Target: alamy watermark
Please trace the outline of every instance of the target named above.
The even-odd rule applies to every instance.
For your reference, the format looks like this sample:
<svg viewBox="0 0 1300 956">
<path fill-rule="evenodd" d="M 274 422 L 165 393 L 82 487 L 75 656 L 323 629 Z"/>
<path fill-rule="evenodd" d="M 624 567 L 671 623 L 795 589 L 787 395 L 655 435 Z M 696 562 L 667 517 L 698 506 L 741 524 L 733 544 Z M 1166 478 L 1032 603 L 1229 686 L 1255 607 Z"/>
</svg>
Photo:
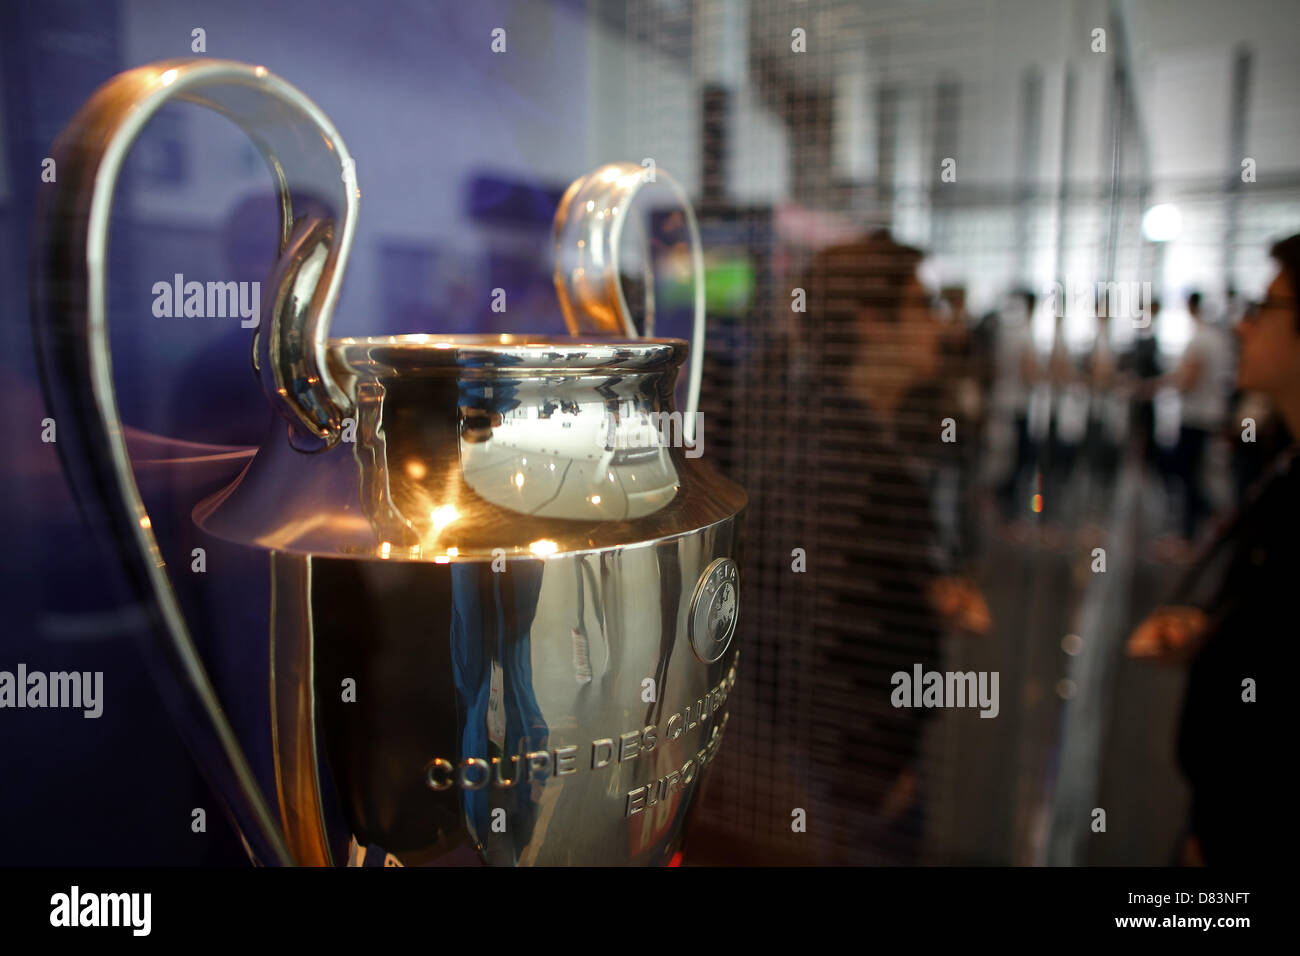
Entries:
<svg viewBox="0 0 1300 956">
<path fill-rule="evenodd" d="M 608 419 L 607 449 L 622 452 L 667 448 L 684 448 L 686 458 L 697 458 L 703 455 L 704 429 L 704 414 L 698 411 L 692 416 L 685 416 L 679 411 L 667 412 L 641 412 L 615 420 L 611 412 Z"/>
<path fill-rule="evenodd" d="M 924 671 L 920 663 L 913 665 L 912 672 L 898 671 L 891 676 L 891 704 L 896 708 L 979 707 L 981 718 L 995 718 L 1000 711 L 999 694 L 999 672 L 954 672 Z"/>
<path fill-rule="evenodd" d="M 134 936 L 149 936 L 151 931 L 152 893 L 144 892 L 120 893 L 104 893 L 82 892 L 79 886 L 72 885 L 68 893 L 56 893 L 51 896 L 50 926 L 61 928 L 94 927 L 117 927 L 130 928 Z"/>
<path fill-rule="evenodd" d="M 1056 318 L 1064 318 L 1067 302 L 1073 302 L 1077 311 L 1086 315 L 1106 316 L 1110 318 L 1132 321 L 1136 329 L 1144 329 L 1150 326 L 1152 315 L 1152 287 L 1150 281 L 1083 281 L 1068 277 L 1065 282 L 1052 282 L 1043 291 Z"/>
<path fill-rule="evenodd" d="M 0 708 L 59 708 L 82 709 L 84 718 L 95 719 L 103 714 L 103 672 L 55 672 L 29 671 L 24 663 L 18 663 L 15 672 L 0 669 Z"/>
<path fill-rule="evenodd" d="M 257 328 L 260 322 L 261 286 L 260 281 L 246 282 L 185 281 L 183 274 L 176 273 L 172 282 L 160 281 L 153 285 L 152 292 L 155 297 L 152 310 L 154 316 L 160 318 L 183 317 L 214 318 L 239 317 L 241 328 Z"/>
</svg>

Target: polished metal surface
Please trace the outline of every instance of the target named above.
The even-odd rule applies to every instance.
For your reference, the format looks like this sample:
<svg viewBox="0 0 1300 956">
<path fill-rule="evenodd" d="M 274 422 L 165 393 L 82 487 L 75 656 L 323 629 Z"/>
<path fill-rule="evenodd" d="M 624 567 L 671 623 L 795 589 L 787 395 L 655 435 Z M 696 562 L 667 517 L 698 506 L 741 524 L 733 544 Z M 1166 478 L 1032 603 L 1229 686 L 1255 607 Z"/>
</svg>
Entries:
<svg viewBox="0 0 1300 956">
<path fill-rule="evenodd" d="M 252 857 L 261 863 L 291 862 L 272 815 L 217 699 L 179 608 L 132 471 L 113 386 L 107 324 L 107 275 L 109 223 L 116 184 L 125 158 L 145 125 L 166 103 L 190 101 L 222 113 L 246 132 L 266 160 L 281 205 L 279 248 L 283 253 L 295 239 L 297 205 L 312 209 L 312 224 L 323 225 L 309 275 L 292 277 L 300 298 L 291 328 L 273 320 L 270 331 L 259 329 L 259 364 L 270 376 L 269 400 L 289 419 L 302 444 L 325 447 L 338 440 L 342 394 L 325 365 L 327 335 L 352 240 L 358 201 L 353 164 L 341 137 L 318 107 L 298 90 L 259 66 L 206 58 L 155 63 L 119 74 L 100 87 L 66 126 L 52 148 L 60 179 L 42 193 L 33 261 L 33 330 L 47 401 L 60 426 L 58 450 L 71 485 L 93 530 L 113 549 L 127 586 L 154 623 L 155 642 L 147 648 L 150 662 L 163 677 L 158 683 L 185 739 L 237 824 Z"/>
<path fill-rule="evenodd" d="M 159 63 L 116 76 L 93 96 L 55 143 L 61 179 L 42 209 L 32 318 L 47 396 L 60 424 L 59 452 L 86 515 L 113 548 L 132 594 L 150 614 L 159 687 L 257 863 L 360 864 L 380 853 L 387 864 L 667 863 L 680 844 L 687 811 L 720 739 L 735 673 L 738 594 L 734 560 L 745 494 L 702 461 L 693 421 L 673 409 L 674 382 L 690 353 L 692 413 L 698 400 L 704 276 L 693 212 L 675 183 L 690 238 L 680 249 L 695 269 L 695 352 L 680 340 L 417 335 L 331 340 L 327 334 L 353 235 L 358 195 L 353 164 L 336 130 L 309 99 L 262 68 L 214 59 Z M 278 814 L 273 814 L 222 711 L 184 621 L 132 471 L 113 388 L 106 322 L 107 223 L 120 165 L 146 121 L 173 97 L 199 103 L 232 118 L 263 151 L 281 201 L 279 248 L 267 287 L 270 319 L 258 330 L 253 366 L 279 415 L 263 446 L 231 486 L 194 507 L 194 519 L 209 534 L 270 552 L 271 713 Z M 588 224 L 586 203 L 557 215 L 557 235 L 569 228 L 617 245 L 629 202 Z M 574 332 L 603 323 L 573 317 L 596 300 L 563 306 Z M 614 290 L 620 329 L 632 328 L 621 289 Z"/>
<path fill-rule="evenodd" d="M 687 348 L 679 341 L 584 342 L 493 337 L 406 336 L 334 342 L 331 354 L 359 412 L 355 442 L 316 456 L 295 452 L 276 431 L 236 484 L 196 507 L 195 519 L 209 533 L 273 549 L 276 782 L 291 851 L 300 861 L 342 862 L 381 852 L 390 865 L 484 862 L 492 864 L 664 864 L 680 846 L 685 816 L 721 737 L 736 658 L 738 524 L 745 493 L 641 420 L 671 409 L 672 385 Z"/>
<path fill-rule="evenodd" d="M 602 548 L 674 536 L 721 521 L 743 508 L 744 493 L 687 452 L 672 430 L 647 425 L 672 415 L 671 393 L 687 347 L 679 340 L 583 341 L 505 336 L 413 336 L 334 340 L 331 351 L 337 376 L 357 410 L 355 439 L 327 454 L 303 455 L 292 449 L 277 426 L 238 482 L 197 507 L 194 518 L 210 534 L 283 552 L 425 561 L 545 555 Z"/>
<path fill-rule="evenodd" d="M 315 701 L 313 725 L 277 729 L 280 792 L 304 795 L 285 822 L 291 849 L 299 860 L 346 860 L 355 845 L 405 865 L 481 862 L 491 864 L 666 864 L 681 846 L 685 818 L 723 734 L 736 660 L 734 648 L 708 666 L 693 655 L 684 616 L 694 585 L 717 555 L 734 553 L 736 521 L 728 519 L 706 529 L 663 541 L 575 554 L 507 561 L 495 572 L 490 562 L 381 562 L 280 554 L 275 559 L 277 600 L 310 603 L 312 627 L 276 634 L 277 661 L 312 648 L 313 674 L 309 685 L 295 672 L 277 672 L 277 700 Z M 314 739 L 336 787 L 324 796 L 338 808 L 317 818 L 341 821 L 326 834 L 302 808 L 314 800 L 315 764 L 293 760 Z M 355 700 L 345 691 L 355 681 Z"/>
<path fill-rule="evenodd" d="M 637 336 L 634 315 L 641 317 L 644 336 L 655 336 L 655 289 L 659 272 L 683 272 L 691 276 L 693 309 L 691 355 L 685 411 L 687 436 L 693 439 L 702 381 L 706 317 L 703 250 L 697 220 L 691 203 L 679 183 L 664 170 L 628 162 L 609 163 L 574 181 L 560 200 L 553 222 L 555 266 L 553 282 L 569 332 L 576 337 L 593 335 Z M 667 209 L 663 232 L 657 233 L 645 209 L 633 212 L 634 204 L 650 191 L 660 196 L 659 210 Z M 644 302 L 632 307 L 623 283 L 634 274 L 642 287 Z M 630 231 L 637 234 L 626 244 L 623 236 Z"/>
<path fill-rule="evenodd" d="M 354 404 L 338 383 L 328 361 L 327 335 L 331 309 L 323 307 L 316 293 L 330 264 L 331 250 L 337 246 L 333 219 L 315 209 L 297 214 L 291 234 L 267 282 L 269 305 L 266 327 L 257 331 L 253 353 L 255 370 L 259 375 L 266 395 L 289 422 L 289 442 L 301 451 L 319 451 L 333 447 L 341 440 L 345 419 L 354 413 Z"/>
</svg>

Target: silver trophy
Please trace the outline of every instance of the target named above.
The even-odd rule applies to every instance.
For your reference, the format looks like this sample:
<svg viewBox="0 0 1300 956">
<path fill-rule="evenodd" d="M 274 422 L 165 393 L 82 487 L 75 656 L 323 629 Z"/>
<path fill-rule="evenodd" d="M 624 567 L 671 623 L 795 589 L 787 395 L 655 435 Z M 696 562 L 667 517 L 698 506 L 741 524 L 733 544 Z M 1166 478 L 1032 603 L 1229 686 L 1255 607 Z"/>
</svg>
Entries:
<svg viewBox="0 0 1300 956">
<path fill-rule="evenodd" d="M 132 593 L 149 614 L 164 695 L 199 762 L 226 805 L 255 863 L 275 865 L 428 864 L 668 864 L 681 848 L 686 817 L 727 725 L 727 699 L 736 679 L 739 530 L 746 494 L 705 464 L 696 414 L 702 368 L 704 288 L 698 228 L 687 197 L 666 173 L 631 164 L 607 165 L 571 185 L 555 217 L 556 288 L 570 337 L 411 335 L 331 340 L 329 330 L 355 228 L 359 197 L 351 155 L 327 117 L 299 91 L 259 66 L 207 59 L 162 62 L 122 73 L 97 90 L 54 146 L 60 180 L 46 194 L 38 241 L 33 317 L 47 400 L 60 425 L 58 448 L 83 512 L 110 545 Z M 269 553 L 268 611 L 275 794 L 264 794 L 217 698 L 181 611 L 133 473 L 113 388 L 106 321 L 106 248 L 114 189 L 125 157 L 150 116 L 174 99 L 202 104 L 240 125 L 268 162 L 280 203 L 279 251 L 266 290 L 252 363 L 278 416 L 272 432 L 234 484 L 194 506 L 193 517 L 206 534 Z M 653 335 L 656 269 L 676 270 L 693 281 L 694 345 Z M 654 242 L 630 208 L 650 181 L 672 198 L 679 242 Z M 675 382 L 690 354 L 686 412 L 675 410 Z M 623 275 L 635 266 L 645 277 L 641 295 L 628 295 Z"/>
</svg>

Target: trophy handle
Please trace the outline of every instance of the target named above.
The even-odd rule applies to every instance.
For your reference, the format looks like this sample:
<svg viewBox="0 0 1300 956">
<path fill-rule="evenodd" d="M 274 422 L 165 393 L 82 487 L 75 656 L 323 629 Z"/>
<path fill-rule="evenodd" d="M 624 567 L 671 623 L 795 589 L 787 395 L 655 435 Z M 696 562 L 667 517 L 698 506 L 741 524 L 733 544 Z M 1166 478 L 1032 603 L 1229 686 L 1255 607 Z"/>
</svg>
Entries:
<svg viewBox="0 0 1300 956">
<path fill-rule="evenodd" d="M 311 252 L 286 276 L 283 264 L 273 279 L 270 329 L 259 329 L 254 362 L 297 447 L 315 451 L 337 443 L 350 404 L 325 364 L 328 333 L 354 232 L 358 202 L 354 166 L 343 141 L 324 113 L 298 90 L 261 67 L 214 59 L 179 59 L 125 71 L 99 88 L 64 129 L 52 149 L 59 178 L 42 199 L 34 261 L 32 318 L 43 390 L 59 425 L 58 451 L 85 520 L 108 541 L 133 595 L 150 619 L 148 656 L 163 695 L 201 769 L 224 802 L 254 862 L 287 865 L 294 862 L 210 682 L 183 617 L 131 467 L 113 386 L 107 322 L 107 248 L 112 204 L 121 166 L 141 130 L 159 108 L 175 99 L 200 104 L 229 117 L 251 138 L 270 166 L 281 207 L 280 252 L 310 244 Z M 340 217 L 321 224 L 319 204 L 333 200 Z M 305 229 L 294 200 L 313 206 Z"/>
<path fill-rule="evenodd" d="M 687 406 L 684 425 L 687 442 L 693 441 L 695 421 L 701 391 L 706 323 L 703 251 L 697 219 L 686 193 L 674 178 L 661 169 L 650 169 L 631 162 L 609 163 L 574 181 L 561 198 L 553 223 L 555 265 L 554 280 L 566 324 L 573 336 L 586 334 L 638 336 L 620 279 L 621 240 L 634 197 L 646 183 L 664 183 L 681 205 L 689 238 L 694 285 L 694 310 Z M 652 334 L 654 313 L 653 276 L 648 276 L 646 284 L 646 334 Z M 646 249 L 647 270 L 652 258 Z"/>
</svg>

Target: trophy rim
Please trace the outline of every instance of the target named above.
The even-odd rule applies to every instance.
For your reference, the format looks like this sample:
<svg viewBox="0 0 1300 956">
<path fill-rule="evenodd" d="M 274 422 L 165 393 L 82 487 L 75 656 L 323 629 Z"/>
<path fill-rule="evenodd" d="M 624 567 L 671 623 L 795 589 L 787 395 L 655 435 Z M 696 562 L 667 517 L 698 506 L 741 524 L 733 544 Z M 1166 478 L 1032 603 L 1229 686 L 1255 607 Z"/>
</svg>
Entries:
<svg viewBox="0 0 1300 956">
<path fill-rule="evenodd" d="M 332 338 L 329 353 L 346 367 L 362 368 L 379 366 L 403 372 L 450 370 L 498 371 L 502 372 L 591 370 L 651 372 L 680 367 L 690 350 L 687 341 L 675 338 L 576 338 L 566 335 L 510 334 L 417 334 Z"/>
</svg>

